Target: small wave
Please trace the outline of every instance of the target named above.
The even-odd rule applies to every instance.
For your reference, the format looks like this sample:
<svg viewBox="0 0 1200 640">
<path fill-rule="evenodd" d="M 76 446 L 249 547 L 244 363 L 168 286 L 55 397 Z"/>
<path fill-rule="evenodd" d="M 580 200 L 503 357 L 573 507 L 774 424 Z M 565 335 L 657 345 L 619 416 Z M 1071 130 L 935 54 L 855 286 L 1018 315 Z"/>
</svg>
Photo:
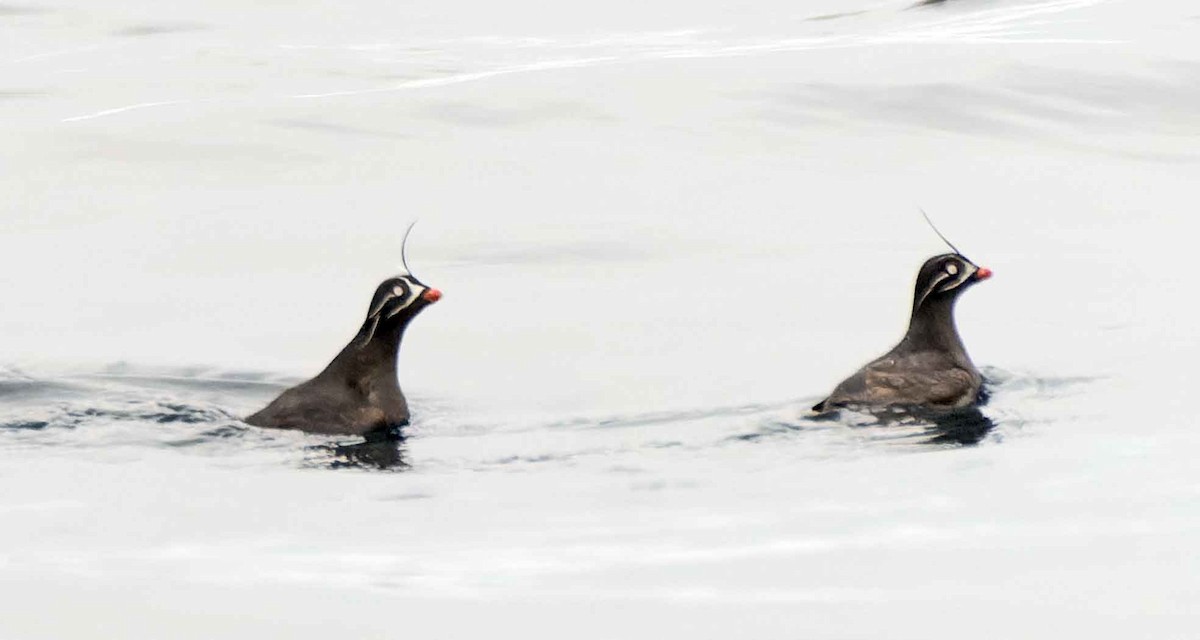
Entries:
<svg viewBox="0 0 1200 640">
<path fill-rule="evenodd" d="M 1106 376 L 1041 376 L 1007 371 L 1001 368 L 988 366 L 981 369 L 985 382 L 985 389 L 990 393 L 1003 393 L 1007 394 L 1032 392 L 1040 396 L 1057 396 L 1082 392 L 1085 386 L 1105 380 Z"/>
<path fill-rule="evenodd" d="M 164 445 L 178 448 L 187 447 L 202 446 L 221 441 L 244 438 L 251 433 L 251 427 L 236 423 L 231 423 L 202 431 L 192 437 L 161 441 Z"/>
<path fill-rule="evenodd" d="M 125 380 L 143 383 L 189 386 L 197 388 L 255 388 L 259 386 L 274 387 L 290 386 L 300 381 L 300 378 L 253 370 L 233 370 L 199 366 L 162 366 L 158 367 L 135 365 L 119 361 L 96 369 L 72 370 L 69 375 L 87 379 L 120 381 Z"/>
<path fill-rule="evenodd" d="M 801 434 L 830 433 L 840 430 L 860 441 L 887 443 L 942 445 L 973 445 L 981 443 L 997 424 L 979 409 L 973 408 L 949 411 L 916 411 L 909 409 L 875 413 L 843 409 L 819 416 L 804 416 L 793 422 L 773 421 L 762 424 L 755 431 L 731 436 L 728 441 L 756 442 Z"/>
<path fill-rule="evenodd" d="M 750 404 L 674 411 L 652 412 L 621 416 L 578 418 L 556 422 L 546 426 L 552 429 L 575 428 L 619 428 L 690 422 L 708 419 L 756 415 L 780 410 L 794 405 L 796 401 Z"/>
<path fill-rule="evenodd" d="M 52 394 L 59 394 L 78 391 L 79 387 L 64 381 L 40 379 L 14 367 L 0 367 L 0 397 L 9 402 L 18 402 L 24 399 L 40 398 Z"/>
<path fill-rule="evenodd" d="M 136 406 L 132 408 L 115 408 L 89 407 L 81 409 L 69 409 L 64 413 L 64 417 L 77 423 L 93 420 L 149 422 L 160 424 L 180 423 L 185 424 L 200 424 L 239 420 L 223 409 L 191 405 L 178 402 L 153 402 L 143 406 Z"/>
<path fill-rule="evenodd" d="M 253 405 L 268 401 L 289 379 L 269 373 L 218 370 L 204 367 L 136 367 L 121 362 L 96 369 L 74 371 L 59 378 L 43 379 L 10 369 L 0 372 L 0 395 L 17 400 L 17 411 L 0 422 L 0 430 L 14 435 L 11 446 L 45 446 L 102 449 L 118 446 L 187 451 L 196 454 L 295 464 L 305 468 L 350 469 L 401 471 L 409 468 L 402 436 L 378 442 L 342 442 L 323 436 L 284 430 L 265 430 L 245 424 L 229 406 L 232 402 Z"/>
<path fill-rule="evenodd" d="M 754 442 L 771 438 L 831 428 L 828 423 L 815 420 L 801 418 L 795 422 L 780 420 L 771 420 L 761 423 L 754 432 L 736 434 L 728 437 L 727 441 Z"/>
<path fill-rule="evenodd" d="M 50 426 L 50 422 L 39 420 L 29 420 L 27 421 L 19 420 L 6 423 L 0 423 L 0 429 L 23 430 L 40 430 L 45 429 Z"/>
<path fill-rule="evenodd" d="M 248 408 L 271 399 L 281 378 L 268 374 L 222 372 L 204 368 L 146 369 L 117 365 L 48 381 L 8 369 L 0 375 L 0 395 L 16 400 L 14 410 L 0 422 L 0 431 L 11 435 L 0 445 L 72 447 L 93 450 L 117 446 L 168 450 L 308 468 L 404 471 L 413 467 L 404 438 L 414 436 L 430 440 L 489 437 L 488 452 L 472 461 L 455 455 L 425 457 L 420 465 L 438 467 L 440 462 L 494 470 L 549 465 L 589 464 L 598 458 L 648 454 L 654 450 L 690 453 L 723 446 L 775 443 L 794 438 L 806 438 L 808 451 L 854 455 L 868 445 L 967 446 L 999 441 L 1043 420 L 1030 415 L 1061 403 L 1046 401 L 1079 393 L 1100 377 L 1049 377 L 1015 373 L 993 367 L 984 367 L 986 403 L 976 408 L 951 412 L 877 414 L 843 411 L 831 416 L 811 415 L 804 410 L 818 398 L 804 397 L 783 401 L 604 416 L 587 416 L 522 424 L 511 420 L 479 424 L 463 421 L 449 402 L 424 402 L 424 419 L 385 442 L 350 441 L 289 431 L 266 430 L 244 424 L 232 406 L 240 403 Z M 629 428 L 617 444 L 604 432 Z M 431 450 L 457 451 L 461 449 L 444 442 Z"/>
</svg>

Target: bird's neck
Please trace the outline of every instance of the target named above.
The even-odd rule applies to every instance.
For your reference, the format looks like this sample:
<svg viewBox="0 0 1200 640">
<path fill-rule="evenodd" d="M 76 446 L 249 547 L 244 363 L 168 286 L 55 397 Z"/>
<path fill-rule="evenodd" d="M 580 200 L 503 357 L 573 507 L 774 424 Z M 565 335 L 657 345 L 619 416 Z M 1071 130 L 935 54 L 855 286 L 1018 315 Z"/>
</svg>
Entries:
<svg viewBox="0 0 1200 640">
<path fill-rule="evenodd" d="M 368 378 L 384 381 L 395 381 L 398 387 L 396 366 L 398 353 L 402 340 L 405 326 L 401 324 L 372 327 L 369 319 L 355 337 L 330 364 L 329 369 L 349 378 Z"/>
<path fill-rule="evenodd" d="M 901 344 L 912 351 L 939 351 L 951 353 L 968 361 L 964 345 L 958 333 L 954 319 L 954 306 L 958 296 L 949 296 L 942 298 L 928 299 L 913 311 L 908 330 Z"/>
</svg>

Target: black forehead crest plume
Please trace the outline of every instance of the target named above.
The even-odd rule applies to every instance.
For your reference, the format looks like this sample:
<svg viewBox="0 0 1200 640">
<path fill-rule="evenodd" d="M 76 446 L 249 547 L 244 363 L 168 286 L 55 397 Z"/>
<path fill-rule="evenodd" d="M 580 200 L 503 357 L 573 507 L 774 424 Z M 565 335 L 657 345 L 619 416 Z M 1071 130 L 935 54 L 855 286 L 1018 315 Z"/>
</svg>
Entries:
<svg viewBox="0 0 1200 640">
<path fill-rule="evenodd" d="M 928 225 L 942 241 L 949 246 L 954 253 L 965 258 L 967 258 L 940 232 L 924 209 L 919 207 L 919 209 Z"/>
<path fill-rule="evenodd" d="M 407 263 L 406 254 L 407 242 L 410 234 L 417 221 L 415 219 L 407 228 L 403 236 L 402 242 L 401 253 L 402 264 L 406 274 L 415 278 Z"/>
</svg>

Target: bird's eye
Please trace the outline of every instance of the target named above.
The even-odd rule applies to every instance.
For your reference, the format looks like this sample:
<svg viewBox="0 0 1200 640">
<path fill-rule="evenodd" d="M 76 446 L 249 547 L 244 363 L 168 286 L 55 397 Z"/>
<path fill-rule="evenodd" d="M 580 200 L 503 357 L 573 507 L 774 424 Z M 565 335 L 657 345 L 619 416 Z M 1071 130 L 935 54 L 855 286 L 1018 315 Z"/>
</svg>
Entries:
<svg viewBox="0 0 1200 640">
<path fill-rule="evenodd" d="M 400 286 L 396 286 L 393 290 L 393 295 L 396 297 L 402 297 L 400 298 L 406 297 L 406 293 L 404 288 Z"/>
<path fill-rule="evenodd" d="M 948 263 L 945 268 L 946 272 L 951 275 L 957 275 L 959 270 L 957 265 L 953 263 Z"/>
</svg>

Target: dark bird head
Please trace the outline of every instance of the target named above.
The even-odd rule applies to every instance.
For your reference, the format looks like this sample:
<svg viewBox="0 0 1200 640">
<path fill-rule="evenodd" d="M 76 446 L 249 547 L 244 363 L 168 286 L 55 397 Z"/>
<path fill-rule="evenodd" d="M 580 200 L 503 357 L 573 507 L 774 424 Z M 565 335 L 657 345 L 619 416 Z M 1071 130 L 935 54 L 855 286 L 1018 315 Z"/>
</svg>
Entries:
<svg viewBox="0 0 1200 640">
<path fill-rule="evenodd" d="M 425 308 L 441 299 L 441 292 L 422 283 L 413 274 L 407 263 L 407 242 L 416 221 L 410 223 L 403 236 L 401 244 L 401 260 L 404 272 L 381 283 L 377 288 L 370 305 L 367 317 L 358 338 L 359 346 L 365 346 L 377 335 L 393 336 L 397 339 L 409 322 Z"/>
<path fill-rule="evenodd" d="M 383 282 L 378 286 L 371 302 L 361 338 L 361 344 L 369 343 L 376 334 L 393 333 L 398 329 L 402 329 L 408 322 L 425 308 L 441 299 L 442 293 L 437 289 L 429 287 L 410 275 L 398 275 Z"/>
<path fill-rule="evenodd" d="M 986 267 L 978 266 L 959 253 L 948 253 L 931 257 L 922 266 L 917 277 L 914 296 L 914 312 L 926 305 L 941 301 L 952 301 L 964 291 L 979 282 L 991 277 L 992 271 Z"/>
</svg>

